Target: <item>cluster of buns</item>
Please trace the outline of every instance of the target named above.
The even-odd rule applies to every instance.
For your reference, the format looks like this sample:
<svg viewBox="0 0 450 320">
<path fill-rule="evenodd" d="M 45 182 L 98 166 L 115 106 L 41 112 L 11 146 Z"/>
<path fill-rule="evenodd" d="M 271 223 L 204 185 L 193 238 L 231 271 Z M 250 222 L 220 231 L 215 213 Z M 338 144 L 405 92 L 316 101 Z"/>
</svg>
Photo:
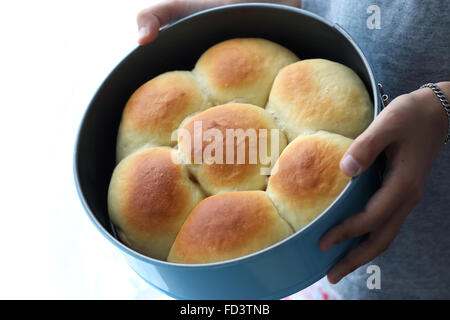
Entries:
<svg viewBox="0 0 450 320">
<path fill-rule="evenodd" d="M 153 78 L 135 91 L 125 106 L 117 140 L 117 165 L 112 175 L 108 196 L 109 214 L 121 241 L 131 248 L 150 257 L 177 263 L 207 263 L 228 260 L 259 251 L 280 241 L 308 225 L 334 201 L 350 181 L 339 169 L 339 161 L 351 143 L 369 124 L 373 117 L 373 106 L 365 86 L 355 72 L 342 64 L 322 59 L 301 60 L 289 50 L 268 40 L 253 38 L 240 38 L 224 41 L 208 49 L 200 58 L 192 71 L 171 71 Z M 200 123 L 201 134 L 210 129 L 222 134 L 207 138 L 223 146 L 222 163 L 204 157 L 207 152 L 217 161 L 217 149 L 211 153 L 210 144 L 204 143 L 198 148 L 192 140 Z M 240 130 L 255 129 L 259 143 L 252 145 L 245 139 L 228 150 L 225 137 L 228 129 Z M 275 150 L 280 155 L 273 167 L 259 158 L 250 163 L 249 156 L 252 150 L 259 152 L 263 146 L 264 141 L 269 154 Z M 246 157 L 239 162 L 236 157 L 236 145 L 244 148 Z M 261 129 L 280 131 L 277 136 L 262 136 Z M 200 162 L 193 161 L 198 154 L 202 158 Z M 271 175 L 261 174 L 265 168 Z"/>
</svg>

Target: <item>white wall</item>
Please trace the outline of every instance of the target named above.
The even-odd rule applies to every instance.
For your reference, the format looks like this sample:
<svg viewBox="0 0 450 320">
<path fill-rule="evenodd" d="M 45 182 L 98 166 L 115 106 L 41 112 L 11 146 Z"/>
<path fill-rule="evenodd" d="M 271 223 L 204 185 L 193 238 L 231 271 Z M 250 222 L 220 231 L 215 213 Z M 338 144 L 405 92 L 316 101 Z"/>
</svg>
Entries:
<svg viewBox="0 0 450 320">
<path fill-rule="evenodd" d="M 165 298 L 165 296 L 143 282 L 126 264 L 119 251 L 99 233 L 85 214 L 77 197 L 73 181 L 72 160 L 76 132 L 82 116 L 91 98 L 102 81 L 121 59 L 137 45 L 136 13 L 153 0 L 116 1 L 95 0 L 61 1 L 0 1 L 0 235 L 0 298 L 104 299 L 109 298 Z"/>
</svg>

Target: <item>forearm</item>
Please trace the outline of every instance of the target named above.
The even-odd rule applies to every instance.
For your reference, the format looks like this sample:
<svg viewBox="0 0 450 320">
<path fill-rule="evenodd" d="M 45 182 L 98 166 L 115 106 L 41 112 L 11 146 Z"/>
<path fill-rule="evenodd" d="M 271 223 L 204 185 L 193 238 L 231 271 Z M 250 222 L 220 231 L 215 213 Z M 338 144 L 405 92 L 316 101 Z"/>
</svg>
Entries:
<svg viewBox="0 0 450 320">
<path fill-rule="evenodd" d="M 440 101 L 434 92 L 429 88 L 422 88 L 424 89 L 419 89 L 411 93 L 415 97 L 421 101 L 421 104 L 430 111 L 430 115 L 436 119 L 436 130 L 440 130 L 439 131 L 444 140 L 448 133 L 448 129 L 449 121 L 446 113 Z M 436 83 L 439 87 L 444 93 L 448 100 L 450 97 L 450 81 Z"/>
</svg>

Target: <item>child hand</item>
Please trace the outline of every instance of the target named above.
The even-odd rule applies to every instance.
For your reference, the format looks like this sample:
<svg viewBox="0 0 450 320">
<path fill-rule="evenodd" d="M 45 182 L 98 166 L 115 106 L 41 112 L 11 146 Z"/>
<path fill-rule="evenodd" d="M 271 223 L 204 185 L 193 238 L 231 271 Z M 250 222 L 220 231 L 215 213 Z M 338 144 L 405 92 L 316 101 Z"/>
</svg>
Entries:
<svg viewBox="0 0 450 320">
<path fill-rule="evenodd" d="M 365 171 L 382 151 L 386 153 L 389 169 L 384 179 L 382 186 L 369 201 L 363 211 L 349 218 L 339 225 L 328 231 L 321 239 L 319 244 L 322 250 L 329 250 L 332 246 L 351 238 L 367 234 L 366 238 L 344 258 L 329 271 L 328 278 L 331 283 L 336 283 L 358 267 L 367 263 L 386 250 L 399 231 L 404 220 L 421 199 L 427 177 L 443 143 L 447 134 L 448 120 L 439 100 L 430 89 L 421 89 L 411 93 L 400 96 L 391 102 L 362 134 L 355 140 L 341 160 L 340 166 L 342 171 L 349 176 L 356 176 Z M 450 82 L 440 85 L 442 89 L 448 88 Z"/>
<path fill-rule="evenodd" d="M 253 2 L 244 0 L 164 0 L 141 11 L 138 15 L 137 20 L 139 32 L 139 44 L 144 45 L 149 43 L 157 37 L 160 29 L 188 15 L 199 11 L 224 5 L 229 5 L 238 3 Z M 254 2 L 276 3 L 300 7 L 301 5 L 301 0 L 266 0 L 264 1 L 253 1 Z"/>
</svg>

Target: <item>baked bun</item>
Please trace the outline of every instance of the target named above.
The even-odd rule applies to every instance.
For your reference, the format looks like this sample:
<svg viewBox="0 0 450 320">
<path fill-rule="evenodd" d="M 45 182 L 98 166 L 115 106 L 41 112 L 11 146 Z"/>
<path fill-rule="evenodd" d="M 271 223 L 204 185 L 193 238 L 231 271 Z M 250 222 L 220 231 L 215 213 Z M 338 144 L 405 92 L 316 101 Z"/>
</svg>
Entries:
<svg viewBox="0 0 450 320">
<path fill-rule="evenodd" d="M 289 141 L 291 141 L 300 134 L 310 133 L 319 130 L 324 130 L 340 134 L 353 139 L 357 137 L 369 124 L 373 118 L 373 105 L 364 84 L 353 70 L 341 64 L 323 59 L 312 59 L 297 62 L 288 66 L 281 71 L 274 82 L 268 101 L 266 109 L 278 118 L 281 126 L 285 131 Z"/>
<path fill-rule="evenodd" d="M 320 131 L 310 135 L 301 135 L 289 144 L 280 156 L 272 171 L 267 188 L 267 192 L 281 215 L 296 232 L 301 229 L 312 221 L 321 213 L 338 197 L 351 179 L 342 173 L 339 167 L 340 160 L 353 140 L 337 134 Z"/>
<path fill-rule="evenodd" d="M 151 148 L 134 153 L 120 162 L 113 173 L 108 192 L 108 206 L 110 217 L 116 228 L 117 233 L 121 241 L 131 248 L 145 255 L 161 260 L 165 260 L 180 228 L 191 211 L 203 198 L 203 194 L 199 189 L 189 178 L 186 169 L 179 164 L 176 153 L 169 148 Z"/>
<path fill-rule="evenodd" d="M 138 89 L 133 94 L 128 101 L 123 112 L 122 121 L 119 130 L 117 148 L 117 161 L 119 161 L 128 155 L 137 150 L 144 147 L 155 146 L 174 146 L 177 142 L 171 140 L 172 131 L 176 130 L 185 117 L 191 114 L 205 109 L 210 105 L 204 93 L 192 73 L 187 71 L 174 71 L 162 74 L 145 83 Z"/>
<path fill-rule="evenodd" d="M 350 180 L 339 169 L 340 159 L 351 143 L 369 124 L 373 117 L 372 102 L 363 83 L 351 69 L 338 63 L 322 59 L 300 60 L 289 50 L 268 40 L 253 38 L 238 38 L 217 43 L 202 54 L 192 71 L 170 71 L 153 78 L 135 91 L 125 106 L 118 134 L 116 167 L 111 180 L 108 196 L 108 204 L 111 221 L 116 226 L 118 238 L 127 246 L 149 257 L 180 263 L 205 263 L 227 260 L 250 254 L 272 245 L 309 224 L 335 201 Z"/>
<path fill-rule="evenodd" d="M 286 145 L 286 139 L 284 135 L 278 128 L 272 116 L 262 108 L 248 104 L 235 103 L 212 107 L 186 120 L 178 132 L 178 147 L 183 159 L 189 164 L 189 168 L 205 192 L 210 195 L 226 192 L 249 190 L 263 190 L 267 184 L 267 176 L 270 172 L 270 168 Z M 272 138 L 273 133 L 278 133 L 273 146 L 276 150 L 273 161 L 270 159 L 272 147 Z M 261 145 L 265 148 L 261 153 L 268 156 L 267 161 L 261 161 L 260 153 Z M 199 144 L 194 141 L 198 133 L 200 134 Z M 232 134 L 237 137 L 235 140 Z M 266 168 L 267 173 L 263 173 Z"/>
<path fill-rule="evenodd" d="M 193 71 L 203 85 L 207 89 L 212 100 L 215 105 L 219 105 L 233 101 L 238 102 L 248 103 L 264 107 L 272 84 L 278 72 L 285 66 L 299 60 L 291 51 L 273 42 L 264 39 L 254 38 L 236 38 L 219 43 L 207 50 L 199 59 Z"/>
<path fill-rule="evenodd" d="M 194 264 L 216 262 L 235 258 L 253 253 L 270 246 L 287 237 L 293 233 L 290 227 L 280 216 L 265 192 L 259 191 L 249 191 L 247 192 L 235 192 L 222 194 L 210 197 L 199 203 L 185 222 L 176 239 L 170 251 L 168 258 L 169 262 Z"/>
</svg>

